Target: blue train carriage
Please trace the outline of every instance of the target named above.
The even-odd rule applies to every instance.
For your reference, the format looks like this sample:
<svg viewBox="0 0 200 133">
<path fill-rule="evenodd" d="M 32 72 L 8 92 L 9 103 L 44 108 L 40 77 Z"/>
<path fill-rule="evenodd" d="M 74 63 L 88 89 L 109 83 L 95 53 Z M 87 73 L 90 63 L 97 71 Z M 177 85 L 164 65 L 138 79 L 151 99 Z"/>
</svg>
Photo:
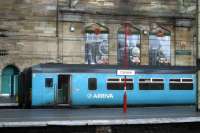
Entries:
<svg viewBox="0 0 200 133">
<path fill-rule="evenodd" d="M 117 76 L 117 70 L 124 69 L 117 66 L 98 66 L 78 65 L 56 64 L 40 64 L 27 69 L 21 74 L 20 78 L 21 82 L 20 100 L 20 105 L 28 107 L 34 106 L 65 105 L 75 106 L 106 105 L 122 105 L 123 101 L 124 87 L 124 76 Z M 139 66 L 137 67 L 133 67 L 127 68 L 131 70 L 135 70 L 135 75 L 127 76 L 127 87 L 128 105 L 158 105 L 191 104 L 195 104 L 196 94 L 196 81 L 195 68 L 191 67 L 165 67 L 155 68 Z"/>
</svg>

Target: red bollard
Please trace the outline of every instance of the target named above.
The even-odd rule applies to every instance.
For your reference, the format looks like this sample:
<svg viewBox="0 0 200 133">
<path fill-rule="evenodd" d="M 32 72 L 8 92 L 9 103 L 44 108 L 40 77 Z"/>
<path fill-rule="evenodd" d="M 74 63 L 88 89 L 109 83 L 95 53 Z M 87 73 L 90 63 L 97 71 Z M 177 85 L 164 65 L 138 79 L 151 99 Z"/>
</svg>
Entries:
<svg viewBox="0 0 200 133">
<path fill-rule="evenodd" d="M 127 95 L 125 90 L 123 100 L 123 112 L 126 113 L 127 111 Z"/>
</svg>

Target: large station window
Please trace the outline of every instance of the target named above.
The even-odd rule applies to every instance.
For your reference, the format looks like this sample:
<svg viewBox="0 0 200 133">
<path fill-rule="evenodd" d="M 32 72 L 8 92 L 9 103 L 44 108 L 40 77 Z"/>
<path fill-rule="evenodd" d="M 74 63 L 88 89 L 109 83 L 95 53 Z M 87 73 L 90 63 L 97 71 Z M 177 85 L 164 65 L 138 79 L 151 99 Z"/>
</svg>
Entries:
<svg viewBox="0 0 200 133">
<path fill-rule="evenodd" d="M 107 80 L 107 89 L 110 90 L 124 90 L 124 80 L 126 79 L 116 78 L 111 78 Z M 125 89 L 129 90 L 133 90 L 133 79 L 127 78 L 126 80 L 126 84 L 127 88 Z"/>
<path fill-rule="evenodd" d="M 86 27 L 85 30 L 86 45 L 85 46 L 85 63 L 88 64 L 108 64 L 108 32 L 109 34 L 108 28 L 102 25 L 98 24 L 93 24 L 91 25 Z"/>
<path fill-rule="evenodd" d="M 142 90 L 163 90 L 164 88 L 164 83 L 163 79 L 154 79 L 150 78 L 148 79 L 139 79 L 139 89 Z"/>
<path fill-rule="evenodd" d="M 122 65 L 126 63 L 127 60 L 128 62 L 128 64 L 135 65 L 141 64 L 139 63 L 141 62 L 140 55 L 140 31 L 132 26 L 133 25 L 127 24 L 121 27 L 118 32 L 118 64 Z M 127 35 L 127 40 L 125 43 L 126 37 Z M 127 50 L 125 50 L 125 47 L 127 47 Z"/>
<path fill-rule="evenodd" d="M 170 65 L 170 44 L 171 40 L 170 33 L 169 31 L 165 31 L 164 29 L 157 29 L 156 31 L 152 32 L 150 32 L 149 39 L 149 64 L 154 66 L 158 65 L 158 66 L 162 65 L 167 66 L 165 65 Z"/>
<path fill-rule="evenodd" d="M 170 79 L 170 90 L 193 90 L 193 80 L 190 78 L 184 78 L 180 79 Z"/>
</svg>

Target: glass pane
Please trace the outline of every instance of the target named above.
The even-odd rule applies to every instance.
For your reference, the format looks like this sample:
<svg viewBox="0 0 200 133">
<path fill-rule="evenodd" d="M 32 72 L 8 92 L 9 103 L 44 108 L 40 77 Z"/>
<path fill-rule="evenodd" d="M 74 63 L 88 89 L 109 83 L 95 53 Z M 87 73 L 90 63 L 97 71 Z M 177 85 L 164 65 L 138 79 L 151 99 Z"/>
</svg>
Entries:
<svg viewBox="0 0 200 133">
<path fill-rule="evenodd" d="M 152 82 L 163 82 L 163 79 L 152 79 Z"/>
<path fill-rule="evenodd" d="M 112 79 L 108 79 L 107 82 L 107 89 L 110 90 L 124 90 L 124 79 L 121 79 L 121 82 L 119 78 L 113 79 L 115 78 Z M 127 88 L 125 89 L 129 90 L 132 90 L 133 88 L 133 79 L 129 79 L 129 78 L 125 80 L 127 81 L 126 84 Z"/>
<path fill-rule="evenodd" d="M 182 79 L 182 82 L 192 82 L 192 79 Z"/>
<path fill-rule="evenodd" d="M 150 65 L 170 65 L 170 36 L 167 36 L 159 37 L 155 35 L 150 35 L 149 38 L 149 59 Z"/>
<path fill-rule="evenodd" d="M 124 83 L 107 83 L 107 89 L 110 90 L 124 90 Z M 126 84 L 127 88 L 125 89 L 129 90 L 133 90 L 133 83 L 128 83 Z"/>
<path fill-rule="evenodd" d="M 181 82 L 181 79 L 170 79 L 170 83 L 173 82 L 179 82 L 177 83 Z"/>
<path fill-rule="evenodd" d="M 115 78 L 111 79 L 108 79 L 108 81 L 119 81 L 119 79 L 118 78 L 114 79 Z"/>
<path fill-rule="evenodd" d="M 170 90 L 193 90 L 193 83 L 170 83 Z"/>
<path fill-rule="evenodd" d="M 45 81 L 45 87 L 49 88 L 53 87 L 53 79 L 51 78 L 46 78 Z"/>
<path fill-rule="evenodd" d="M 96 90 L 97 88 L 97 79 L 95 78 L 88 78 L 88 89 L 91 90 Z"/>
<path fill-rule="evenodd" d="M 126 81 L 134 82 L 133 81 L 133 79 L 126 79 Z M 125 81 L 125 79 L 121 79 L 121 81 Z"/>
<path fill-rule="evenodd" d="M 85 51 L 86 55 L 85 60 L 86 62 L 84 63 L 89 64 L 108 64 L 108 34 L 106 33 L 101 34 L 97 35 L 94 33 L 86 33 L 86 44 Z"/>
<path fill-rule="evenodd" d="M 163 90 L 164 88 L 164 84 L 162 83 L 139 83 L 139 89 L 142 90 Z"/>
<path fill-rule="evenodd" d="M 138 34 L 131 34 L 133 35 L 128 35 L 127 38 L 127 53 L 129 64 L 133 64 L 134 65 L 140 64 L 140 35 Z M 118 63 L 120 64 L 124 64 L 125 54 L 125 34 L 119 33 L 118 36 Z"/>
<path fill-rule="evenodd" d="M 151 79 L 139 79 L 139 82 L 151 82 Z"/>
</svg>

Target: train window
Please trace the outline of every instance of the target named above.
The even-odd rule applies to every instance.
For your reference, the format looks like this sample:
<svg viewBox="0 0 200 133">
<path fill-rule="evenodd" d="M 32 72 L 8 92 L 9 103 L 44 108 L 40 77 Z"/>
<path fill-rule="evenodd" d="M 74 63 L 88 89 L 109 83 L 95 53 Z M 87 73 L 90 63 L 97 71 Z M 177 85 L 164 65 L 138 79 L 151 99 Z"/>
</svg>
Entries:
<svg viewBox="0 0 200 133">
<path fill-rule="evenodd" d="M 152 79 L 152 82 L 163 82 L 163 79 Z"/>
<path fill-rule="evenodd" d="M 133 82 L 133 79 L 126 79 L 126 83 L 127 82 Z M 125 79 L 121 79 L 122 83 L 123 81 L 124 83 Z"/>
<path fill-rule="evenodd" d="M 119 79 L 108 79 L 108 81 L 119 81 Z"/>
<path fill-rule="evenodd" d="M 170 79 L 169 83 L 170 82 L 169 84 L 170 88 L 170 90 L 193 90 L 193 80 L 190 78 L 184 78 L 182 79 Z"/>
<path fill-rule="evenodd" d="M 108 79 L 107 82 L 107 89 L 110 90 L 124 90 L 124 79 L 118 78 L 111 78 L 113 79 Z M 133 79 L 127 78 L 126 80 L 127 90 L 133 90 Z"/>
<path fill-rule="evenodd" d="M 97 88 L 97 79 L 95 78 L 88 78 L 88 89 L 91 90 L 96 90 Z"/>
<path fill-rule="evenodd" d="M 182 79 L 182 82 L 190 82 L 191 84 L 192 80 L 193 79 Z"/>
<path fill-rule="evenodd" d="M 139 89 L 142 90 L 163 90 L 164 88 L 164 80 L 162 79 L 155 79 L 149 78 L 147 79 L 139 79 Z"/>
<path fill-rule="evenodd" d="M 180 79 L 170 79 L 170 82 L 174 83 L 172 82 L 176 83 L 174 82 L 180 82 Z"/>
<path fill-rule="evenodd" d="M 53 87 L 53 79 L 51 78 L 46 78 L 45 81 L 45 87 L 49 88 Z"/>
</svg>

